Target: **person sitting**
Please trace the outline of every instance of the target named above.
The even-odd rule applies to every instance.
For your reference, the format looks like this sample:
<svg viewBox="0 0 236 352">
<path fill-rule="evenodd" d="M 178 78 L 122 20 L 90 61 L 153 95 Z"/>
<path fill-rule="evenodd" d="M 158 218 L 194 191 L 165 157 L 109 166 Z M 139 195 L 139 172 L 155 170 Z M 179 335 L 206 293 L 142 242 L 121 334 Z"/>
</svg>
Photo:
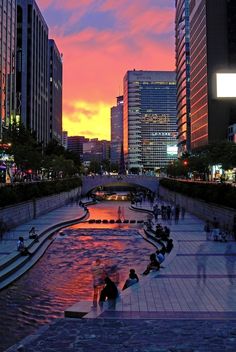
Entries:
<svg viewBox="0 0 236 352">
<path fill-rule="evenodd" d="M 157 260 L 156 257 L 156 253 L 154 253 L 150 255 L 150 262 L 147 267 L 145 271 L 144 270 L 143 275 L 146 275 L 150 273 L 150 271 L 155 270 L 156 270 L 156 271 L 160 269 L 160 264 Z"/>
<path fill-rule="evenodd" d="M 117 287 L 113 281 L 108 277 L 106 277 L 104 281 L 105 281 L 105 286 L 102 290 L 100 295 L 99 304 L 101 308 L 103 307 L 103 303 L 107 300 L 108 304 L 108 309 L 115 309 L 116 305 L 116 300 L 118 297 L 118 291 Z"/>
<path fill-rule="evenodd" d="M 173 240 L 172 239 L 168 239 L 167 241 L 166 248 L 166 253 L 170 253 L 174 246 L 173 244 Z"/>
<path fill-rule="evenodd" d="M 155 236 L 159 238 L 161 238 L 163 234 L 163 229 L 161 225 L 159 224 L 157 224 L 156 227 L 155 232 Z"/>
<path fill-rule="evenodd" d="M 165 261 L 165 256 L 161 250 L 157 250 L 156 253 L 156 258 L 159 263 L 159 264 L 163 263 L 164 259 Z"/>
<path fill-rule="evenodd" d="M 124 286 L 123 286 L 122 290 L 124 290 L 129 287 L 137 283 L 138 281 L 139 283 L 139 279 L 134 269 L 130 269 L 129 277 L 125 282 Z"/>
<path fill-rule="evenodd" d="M 164 238 L 168 239 L 170 235 L 170 229 L 166 226 L 164 226 L 163 233 L 163 238 Z"/>
<path fill-rule="evenodd" d="M 151 219 L 150 218 L 146 221 L 148 222 L 145 222 L 146 227 L 148 231 L 151 231 L 152 229 L 153 224 Z"/>
<path fill-rule="evenodd" d="M 18 250 L 21 254 L 22 255 L 30 255 L 30 253 L 26 247 L 25 248 L 24 239 L 22 236 L 20 236 L 17 243 L 17 252 Z"/>
<path fill-rule="evenodd" d="M 34 239 L 36 243 L 37 242 L 39 241 L 39 237 L 37 233 L 36 234 L 36 230 L 35 227 L 32 227 L 29 232 L 29 239 Z"/>
</svg>

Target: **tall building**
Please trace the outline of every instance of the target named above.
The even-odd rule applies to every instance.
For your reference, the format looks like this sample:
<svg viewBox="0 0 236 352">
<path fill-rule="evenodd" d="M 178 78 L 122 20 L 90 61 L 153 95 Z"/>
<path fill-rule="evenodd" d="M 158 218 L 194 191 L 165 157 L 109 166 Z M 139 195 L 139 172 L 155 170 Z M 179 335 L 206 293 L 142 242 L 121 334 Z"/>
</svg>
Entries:
<svg viewBox="0 0 236 352">
<path fill-rule="evenodd" d="M 220 94 L 218 90 L 222 89 L 222 83 L 221 79 L 228 81 L 222 90 L 229 88 L 230 81 L 236 77 L 229 73 L 236 73 L 236 5 L 235 0 L 190 0 L 190 75 L 191 81 L 190 85 L 191 91 L 190 95 L 191 111 L 191 149 L 195 150 L 205 146 L 209 143 L 227 139 L 228 127 L 236 122 L 236 93 L 232 94 L 236 83 L 233 84 L 231 91 L 228 95 Z"/>
<path fill-rule="evenodd" d="M 110 158 L 110 142 L 105 140 L 100 141 L 96 138 L 85 141 L 83 144 L 83 162 L 88 163 L 92 161 L 96 161 L 101 162 L 105 160 L 109 160 Z"/>
<path fill-rule="evenodd" d="M 9 124 L 14 121 L 15 117 L 15 52 L 16 40 L 15 36 L 16 28 L 16 0 L 10 0 L 6 1 L 0 0 L 0 30 L 1 28 L 0 37 L 0 95 L 0 142 L 2 138 L 2 133 L 4 128 L 8 128 Z"/>
<path fill-rule="evenodd" d="M 83 159 L 83 143 L 90 141 L 88 140 L 90 139 L 83 137 L 85 136 L 71 136 L 67 138 L 67 149 L 71 151 L 78 156 L 79 159 L 82 163 Z"/>
<path fill-rule="evenodd" d="M 123 96 L 118 96 L 117 99 L 117 105 L 111 108 L 111 163 L 113 163 L 118 164 L 120 160 L 121 148 L 123 141 Z"/>
<path fill-rule="evenodd" d="M 49 139 L 52 140 L 57 140 L 61 145 L 62 141 L 62 57 L 54 41 L 55 40 L 50 39 L 48 43 L 49 43 L 49 98 L 48 102 L 49 108 L 49 134 L 50 132 Z"/>
<path fill-rule="evenodd" d="M 38 141 L 47 144 L 49 137 L 48 99 L 48 27 L 35 1 L 36 0 L 17 0 L 17 84 L 16 88 L 17 100 L 17 114 L 24 125 L 35 134 Z"/>
<path fill-rule="evenodd" d="M 184 152 L 190 151 L 190 143 L 191 139 L 190 128 L 190 59 L 189 42 L 190 38 L 189 15 L 189 4 L 190 0 L 176 0 L 175 3 L 176 10 L 175 25 L 175 32 L 176 68 L 176 74 L 177 96 L 177 111 L 178 139 L 178 152 L 180 157 Z"/>
<path fill-rule="evenodd" d="M 62 146 L 66 149 L 68 149 L 68 132 L 67 131 L 63 131 L 62 134 Z"/>
<path fill-rule="evenodd" d="M 124 150 L 126 166 L 129 171 L 142 172 L 155 171 L 164 167 L 172 160 L 176 158 L 177 153 L 176 98 L 176 89 L 175 72 L 165 71 L 137 71 L 133 70 L 127 72 L 124 78 Z"/>
</svg>

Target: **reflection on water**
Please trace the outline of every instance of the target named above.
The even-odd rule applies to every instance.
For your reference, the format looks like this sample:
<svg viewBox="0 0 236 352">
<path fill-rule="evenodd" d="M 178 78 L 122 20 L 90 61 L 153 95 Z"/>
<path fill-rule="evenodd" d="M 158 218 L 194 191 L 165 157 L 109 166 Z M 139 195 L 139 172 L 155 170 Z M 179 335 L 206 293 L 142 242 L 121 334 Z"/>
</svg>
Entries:
<svg viewBox="0 0 236 352">
<path fill-rule="evenodd" d="M 34 331 L 41 325 L 47 323 L 53 319 L 58 317 L 62 317 L 65 308 L 80 300 L 91 300 L 93 292 L 92 283 L 92 278 L 90 270 L 92 261 L 99 257 L 106 263 L 113 263 L 118 265 L 120 276 L 120 282 L 119 287 L 121 288 L 128 275 L 130 268 L 134 267 L 139 275 L 146 266 L 150 252 L 153 251 L 153 247 L 147 242 L 142 239 L 137 230 L 131 228 L 127 230 L 115 224 L 116 228 L 112 229 L 110 224 L 108 229 L 102 224 L 103 228 L 91 229 L 83 228 L 83 225 L 79 225 L 68 228 L 56 236 L 54 241 L 45 254 L 35 266 L 20 279 L 13 284 L 8 288 L 0 292 L 0 352 Z M 117 206 L 112 210 L 116 212 Z"/>
</svg>

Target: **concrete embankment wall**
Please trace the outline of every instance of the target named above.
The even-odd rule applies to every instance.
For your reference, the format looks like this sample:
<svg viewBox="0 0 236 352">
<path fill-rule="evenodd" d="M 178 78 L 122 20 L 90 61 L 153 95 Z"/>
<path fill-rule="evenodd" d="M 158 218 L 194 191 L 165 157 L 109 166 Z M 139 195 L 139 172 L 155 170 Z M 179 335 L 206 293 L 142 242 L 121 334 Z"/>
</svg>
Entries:
<svg viewBox="0 0 236 352">
<path fill-rule="evenodd" d="M 212 221 L 215 216 L 220 223 L 221 228 L 228 228 L 230 231 L 233 227 L 233 223 L 234 215 L 236 215 L 236 210 L 230 208 L 217 206 L 217 205 L 212 203 L 208 203 L 204 201 L 186 196 L 169 190 L 161 186 L 159 188 L 159 195 L 165 199 L 176 204 L 178 204 L 183 207 L 189 212 L 204 220 Z"/>
<path fill-rule="evenodd" d="M 64 192 L 46 197 L 38 198 L 25 202 L 20 203 L 15 205 L 0 208 L 0 220 L 4 221 L 8 228 L 13 228 L 19 225 L 37 217 L 46 213 L 52 210 L 60 207 L 68 203 L 77 196 L 81 194 L 81 186 L 68 192 Z"/>
</svg>

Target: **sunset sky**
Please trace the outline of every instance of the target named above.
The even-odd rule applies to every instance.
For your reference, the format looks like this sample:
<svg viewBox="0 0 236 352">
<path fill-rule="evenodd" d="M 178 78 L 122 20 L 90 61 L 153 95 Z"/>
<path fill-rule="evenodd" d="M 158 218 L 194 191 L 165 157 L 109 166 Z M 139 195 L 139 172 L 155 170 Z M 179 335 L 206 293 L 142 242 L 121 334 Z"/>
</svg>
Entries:
<svg viewBox="0 0 236 352">
<path fill-rule="evenodd" d="M 69 135 L 81 135 L 91 138 L 110 139 L 110 108 L 116 104 L 116 96 L 121 95 L 123 90 L 123 78 L 127 70 L 174 70 L 174 0 L 43 0 L 38 0 L 37 2 L 49 27 L 49 36 L 55 40 L 59 49 L 63 54 L 63 129 L 68 131 Z"/>
</svg>

